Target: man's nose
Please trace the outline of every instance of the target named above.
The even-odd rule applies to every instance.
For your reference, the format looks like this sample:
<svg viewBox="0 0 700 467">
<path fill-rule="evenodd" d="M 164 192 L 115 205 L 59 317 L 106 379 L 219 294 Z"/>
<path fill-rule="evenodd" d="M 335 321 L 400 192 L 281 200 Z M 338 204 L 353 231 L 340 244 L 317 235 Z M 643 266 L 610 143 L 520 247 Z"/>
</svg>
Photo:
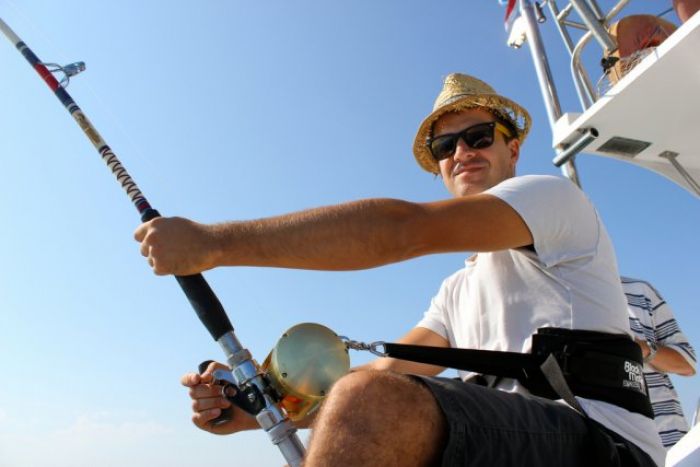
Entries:
<svg viewBox="0 0 700 467">
<path fill-rule="evenodd" d="M 462 161 L 468 159 L 472 157 L 476 154 L 476 150 L 475 150 L 465 143 L 465 142 L 461 137 L 457 141 L 453 158 L 456 161 Z"/>
</svg>

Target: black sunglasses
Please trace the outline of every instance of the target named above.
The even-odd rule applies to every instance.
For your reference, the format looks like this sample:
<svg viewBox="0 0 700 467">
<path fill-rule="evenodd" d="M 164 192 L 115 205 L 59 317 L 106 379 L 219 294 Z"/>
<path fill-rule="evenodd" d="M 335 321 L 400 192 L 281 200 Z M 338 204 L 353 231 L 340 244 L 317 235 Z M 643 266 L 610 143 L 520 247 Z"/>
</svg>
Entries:
<svg viewBox="0 0 700 467">
<path fill-rule="evenodd" d="M 494 121 L 471 126 L 456 133 L 442 135 L 435 138 L 430 137 L 426 139 L 426 143 L 431 153 L 436 160 L 439 161 L 453 156 L 459 139 L 462 139 L 471 149 L 484 149 L 490 147 L 494 141 L 494 132 L 496 128 L 507 137 L 513 137 L 512 132 L 502 124 Z"/>
</svg>

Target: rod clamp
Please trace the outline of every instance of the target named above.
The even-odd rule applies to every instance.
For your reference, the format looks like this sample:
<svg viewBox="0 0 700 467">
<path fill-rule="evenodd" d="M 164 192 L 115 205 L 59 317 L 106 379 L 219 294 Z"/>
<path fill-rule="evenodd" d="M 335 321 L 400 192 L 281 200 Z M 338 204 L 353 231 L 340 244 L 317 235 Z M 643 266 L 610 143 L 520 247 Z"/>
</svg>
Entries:
<svg viewBox="0 0 700 467">
<path fill-rule="evenodd" d="M 47 63 L 39 62 L 46 67 L 48 71 L 55 75 L 60 74 L 59 84 L 62 88 L 66 88 L 70 82 L 70 78 L 86 70 L 85 62 L 80 61 L 61 66 L 61 65 L 54 63 Z"/>
</svg>

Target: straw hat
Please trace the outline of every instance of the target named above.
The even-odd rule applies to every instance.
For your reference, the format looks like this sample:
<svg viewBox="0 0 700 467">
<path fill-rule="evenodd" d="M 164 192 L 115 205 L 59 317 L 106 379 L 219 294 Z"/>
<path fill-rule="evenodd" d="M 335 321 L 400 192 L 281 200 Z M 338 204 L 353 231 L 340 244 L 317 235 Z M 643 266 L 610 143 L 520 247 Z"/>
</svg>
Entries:
<svg viewBox="0 0 700 467">
<path fill-rule="evenodd" d="M 431 136 L 434 124 L 444 113 L 477 108 L 484 109 L 499 118 L 511 123 L 517 132 L 517 139 L 522 143 L 529 132 L 531 121 L 530 115 L 523 107 L 511 100 L 498 94 L 490 85 L 474 77 L 458 73 L 452 73 L 445 78 L 443 87 L 434 104 L 432 113 L 421 123 L 414 141 L 413 152 L 418 163 L 425 170 L 435 174 L 439 173 L 439 165 L 432 155 L 426 143 L 427 139 Z"/>
</svg>

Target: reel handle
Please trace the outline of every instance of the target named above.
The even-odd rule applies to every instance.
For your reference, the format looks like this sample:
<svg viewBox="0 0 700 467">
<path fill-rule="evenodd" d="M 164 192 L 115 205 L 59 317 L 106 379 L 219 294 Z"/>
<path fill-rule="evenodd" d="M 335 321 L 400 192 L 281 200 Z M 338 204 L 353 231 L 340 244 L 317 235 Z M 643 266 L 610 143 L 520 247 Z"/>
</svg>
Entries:
<svg viewBox="0 0 700 467">
<path fill-rule="evenodd" d="M 221 410 L 221 414 L 212 421 L 212 425 L 216 426 L 227 422 L 233 419 L 234 413 L 233 406 Z M 232 404 L 238 405 L 234 400 L 234 399 L 225 394 L 226 386 L 224 385 L 231 385 L 228 382 L 220 380 L 215 379 L 212 384 L 220 384 L 223 386 L 222 393 Z M 207 360 L 200 363 L 198 367 L 198 372 L 200 375 L 204 373 L 210 364 L 214 362 L 213 360 Z M 238 395 L 238 391 L 236 391 L 236 395 Z"/>
</svg>

